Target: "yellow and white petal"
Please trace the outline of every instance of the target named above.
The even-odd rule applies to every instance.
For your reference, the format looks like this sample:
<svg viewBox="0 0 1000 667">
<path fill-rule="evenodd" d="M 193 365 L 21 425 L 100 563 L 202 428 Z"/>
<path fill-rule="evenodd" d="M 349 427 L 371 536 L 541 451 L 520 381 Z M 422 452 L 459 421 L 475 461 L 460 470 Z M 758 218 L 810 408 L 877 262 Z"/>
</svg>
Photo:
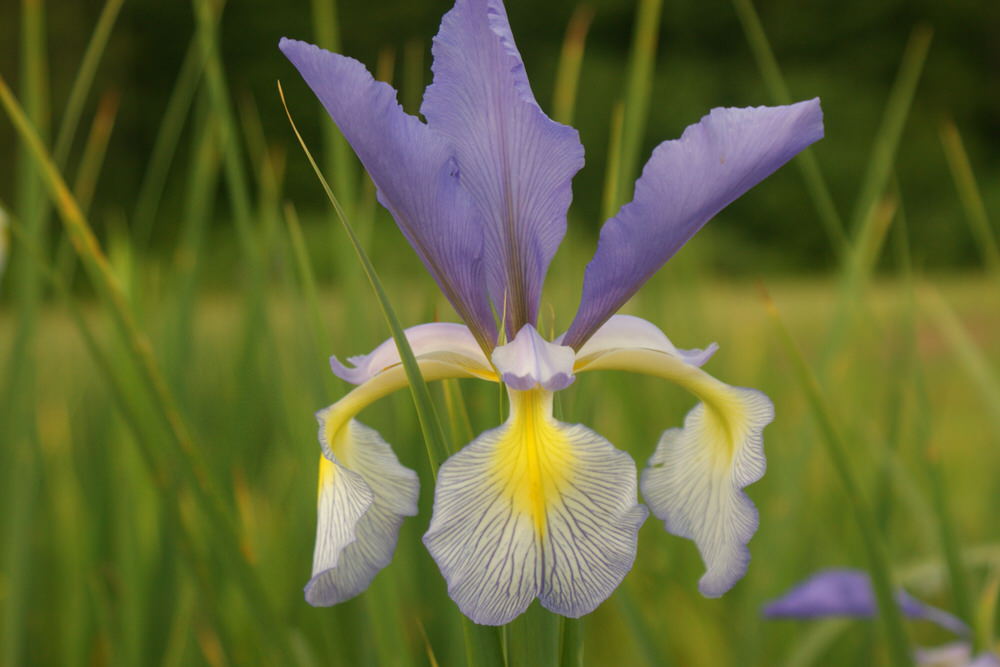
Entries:
<svg viewBox="0 0 1000 667">
<path fill-rule="evenodd" d="M 402 519 L 417 512 L 418 481 L 414 472 L 401 466 L 387 443 L 372 429 L 356 421 L 353 417 L 373 402 L 408 385 L 405 369 L 397 361 L 393 364 L 384 344 L 366 367 L 347 370 L 371 371 L 373 375 L 334 404 L 317 413 L 322 452 L 320 477 L 318 530 L 312 578 L 306 587 L 306 600 L 315 605 L 332 605 L 360 593 L 380 569 L 390 562 Z M 425 382 L 447 378 L 474 377 L 496 381 L 497 377 L 482 352 L 475 354 L 461 344 L 461 332 L 456 336 L 437 335 L 431 345 L 425 336 L 419 346 L 418 365 Z"/>
<path fill-rule="evenodd" d="M 331 460 L 323 456 L 320 461 L 317 538 L 314 553 L 313 574 L 305 589 L 306 601 L 315 606 L 329 606 L 346 600 L 364 591 L 375 575 L 391 561 L 403 517 L 416 515 L 419 484 L 416 474 L 401 465 L 388 445 L 374 430 L 352 419 L 346 428 L 341 430 L 336 448 L 343 456 L 343 460 Z"/>
<path fill-rule="evenodd" d="M 748 544 L 758 525 L 757 509 L 743 491 L 744 487 L 760 479 L 765 470 L 762 430 L 774 417 L 773 403 L 760 391 L 726 385 L 679 356 L 648 348 L 619 348 L 592 355 L 581 364 L 578 358 L 577 370 L 624 370 L 662 377 L 680 384 L 702 399 L 688 414 L 683 428 L 666 430 L 641 478 L 643 496 L 655 516 L 663 520 L 669 532 L 694 540 L 706 565 L 706 572 L 699 582 L 699 590 L 708 597 L 721 596 L 745 574 L 749 560 Z"/>
<path fill-rule="evenodd" d="M 572 348 L 545 340 L 531 324 L 525 324 L 512 341 L 493 350 L 492 357 L 494 366 L 501 375 L 503 382 L 513 389 L 525 391 L 538 387 L 551 391 L 556 391 L 566 388 L 574 381 L 573 368 L 575 355 Z"/>
<path fill-rule="evenodd" d="M 704 349 L 681 350 L 677 348 L 657 326 L 639 317 L 618 314 L 613 316 L 590 338 L 581 346 L 576 355 L 576 367 L 586 365 L 587 360 L 604 353 L 618 349 L 649 349 L 680 358 L 686 362 L 699 367 L 705 364 L 718 349 L 718 345 L 713 342 Z"/>
<path fill-rule="evenodd" d="M 490 369 L 490 364 L 471 331 L 463 324 L 438 322 L 422 324 L 408 328 L 404 332 L 415 357 L 419 359 L 422 355 L 439 353 L 445 350 L 455 355 L 467 358 L 469 363 L 484 369 Z M 380 372 L 402 363 L 394 339 L 389 338 L 367 355 L 353 356 L 346 360 L 355 367 L 347 367 L 335 356 L 330 357 L 330 365 L 335 375 L 352 384 L 361 384 L 370 379 Z"/>
<path fill-rule="evenodd" d="M 548 610 L 576 618 L 593 610 L 612 593 L 634 563 L 638 530 L 649 512 L 637 502 L 636 466 L 629 456 L 586 427 L 558 422 L 551 416 L 552 392 L 510 390 L 511 414 L 505 425 L 484 433 L 442 465 L 437 481 L 432 522 L 423 540 L 448 582 L 449 593 L 465 614 L 477 623 L 495 625 L 507 623 L 524 611 L 536 596 Z"/>
</svg>

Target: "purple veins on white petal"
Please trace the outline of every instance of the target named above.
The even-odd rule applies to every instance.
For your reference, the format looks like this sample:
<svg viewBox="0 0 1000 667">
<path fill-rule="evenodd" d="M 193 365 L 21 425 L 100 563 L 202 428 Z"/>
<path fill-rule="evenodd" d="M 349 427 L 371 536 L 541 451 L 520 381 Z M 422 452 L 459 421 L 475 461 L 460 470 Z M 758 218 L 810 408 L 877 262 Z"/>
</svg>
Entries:
<svg viewBox="0 0 1000 667">
<path fill-rule="evenodd" d="M 686 416 L 683 428 L 675 428 L 665 431 L 641 478 L 642 493 L 653 514 L 663 521 L 668 532 L 694 541 L 705 563 L 706 571 L 699 581 L 699 590 L 705 597 L 720 597 L 746 574 L 750 558 L 748 544 L 759 526 L 759 512 L 743 489 L 761 478 L 766 470 L 762 431 L 774 418 L 773 403 L 762 393 L 752 389 L 725 386 L 718 382 L 724 395 L 717 397 L 707 408 L 705 402 L 699 403 Z"/>
<path fill-rule="evenodd" d="M 638 531 L 649 511 L 637 502 L 635 461 L 585 426 L 563 424 L 551 419 L 551 393 L 545 396 L 544 412 L 533 415 L 530 422 L 537 435 L 530 443 L 516 438 L 521 428 L 515 406 L 523 398 L 511 391 L 512 417 L 502 426 L 484 433 L 442 464 L 436 484 L 433 515 L 424 542 L 448 583 L 448 592 L 464 614 L 479 624 L 502 625 L 522 614 L 536 597 L 549 611 L 575 618 L 591 612 L 613 592 L 634 565 Z M 526 475 L 527 456 L 519 455 L 518 447 L 539 447 L 538 455 L 544 458 L 547 447 L 568 447 L 560 453 L 561 471 L 541 470 L 547 490 L 544 510 L 518 501 Z"/>
<path fill-rule="evenodd" d="M 339 445 L 343 460 L 326 457 L 321 464 L 316 541 L 314 552 L 313 574 L 304 591 L 307 602 L 315 606 L 329 606 L 349 599 L 364 591 L 378 572 L 391 562 L 401 523 L 405 517 L 416 515 L 419 484 L 416 474 L 401 465 L 388 445 L 376 431 L 352 419 L 342 437 L 348 441 Z"/>
</svg>

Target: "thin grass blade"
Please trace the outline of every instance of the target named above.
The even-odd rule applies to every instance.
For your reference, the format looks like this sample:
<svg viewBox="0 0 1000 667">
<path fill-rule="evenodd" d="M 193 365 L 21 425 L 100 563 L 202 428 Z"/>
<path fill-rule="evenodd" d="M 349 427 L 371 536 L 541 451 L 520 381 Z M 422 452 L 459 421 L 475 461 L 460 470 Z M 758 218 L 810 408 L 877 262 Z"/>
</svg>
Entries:
<svg viewBox="0 0 1000 667">
<path fill-rule="evenodd" d="M 732 0 L 746 39 L 774 104 L 785 105 L 793 102 L 791 95 L 752 0 Z M 835 256 L 839 256 L 845 251 L 848 241 L 844 226 L 812 148 L 806 148 L 794 160 L 802 175 L 817 213 L 824 226 Z"/>
<path fill-rule="evenodd" d="M 767 312 L 778 333 L 780 343 L 793 367 L 797 381 L 809 404 L 810 409 L 820 429 L 821 438 L 843 488 L 852 512 L 860 530 L 868 560 L 869 571 L 892 664 L 901 667 L 912 665 L 913 660 L 908 637 L 896 599 L 888 560 L 874 518 L 862 494 L 849 460 L 847 450 L 832 412 L 829 407 L 818 382 L 794 339 L 785 325 L 775 304 L 762 286 L 762 294 Z"/>
<path fill-rule="evenodd" d="M 578 88 L 587 35 L 594 16 L 594 9 L 588 5 L 580 4 L 574 10 L 566 29 L 556 73 L 553 98 L 553 118 L 558 122 L 572 126 L 576 104 Z"/>
<path fill-rule="evenodd" d="M 935 288 L 930 285 L 924 285 L 920 292 L 922 306 L 924 311 L 932 320 L 945 339 L 958 361 L 960 366 L 977 388 L 990 418 L 1000 433 L 1000 381 L 989 360 L 973 339 L 954 311 Z"/>
<path fill-rule="evenodd" d="M 612 207 L 615 211 L 632 198 L 633 184 L 638 175 L 641 149 L 647 123 L 661 18 L 662 0 L 640 0 L 635 18 L 625 94 L 621 140 L 621 151 L 615 200 Z"/>
<path fill-rule="evenodd" d="M 949 119 L 942 122 L 940 128 L 940 138 L 951 174 L 967 219 L 986 268 L 1000 279 L 1000 252 L 995 233 L 992 227 L 973 171 L 959 131 L 954 122 Z"/>
<path fill-rule="evenodd" d="M 375 269 L 360 243 L 339 201 L 331 189 L 301 136 L 288 109 L 280 82 L 278 92 L 295 136 L 322 186 L 348 236 L 371 287 L 377 298 L 379 305 L 400 355 L 408 380 L 426 448 L 430 468 L 435 479 L 440 464 L 448 455 L 450 450 L 443 429 L 434 409 L 428 388 L 424 381 L 411 348 Z M 496 631 L 492 628 L 477 626 L 462 615 L 468 662 L 471 667 L 491 667 L 499 664 L 500 654 Z"/>
</svg>

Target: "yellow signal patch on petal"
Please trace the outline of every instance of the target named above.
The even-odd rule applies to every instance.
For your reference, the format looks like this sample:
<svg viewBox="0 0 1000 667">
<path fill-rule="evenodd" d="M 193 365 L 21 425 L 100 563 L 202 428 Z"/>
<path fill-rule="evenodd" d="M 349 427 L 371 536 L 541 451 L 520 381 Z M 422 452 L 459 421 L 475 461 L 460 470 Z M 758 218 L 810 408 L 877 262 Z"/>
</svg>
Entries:
<svg viewBox="0 0 1000 667">
<path fill-rule="evenodd" d="M 647 516 L 646 508 L 637 504 L 636 469 L 631 457 L 588 428 L 555 420 L 551 414 L 552 393 L 539 389 L 520 391 L 508 388 L 512 414 L 504 425 L 484 433 L 441 465 L 435 490 L 434 513 L 424 541 L 447 581 L 449 593 L 466 615 L 479 624 L 504 625 L 524 611 L 536 596 L 547 610 L 576 618 L 593 610 L 617 587 L 634 562 L 638 528 Z"/>
<path fill-rule="evenodd" d="M 588 356 L 578 356 L 576 370 L 623 370 L 652 375 L 676 382 L 702 399 L 687 415 L 683 428 L 667 429 L 642 476 L 641 489 L 649 507 L 671 533 L 691 539 L 696 543 L 706 565 L 706 572 L 698 585 L 702 593 L 710 597 L 720 596 L 735 584 L 746 571 L 750 556 L 746 546 L 758 527 L 758 513 L 742 489 L 761 478 L 765 470 L 762 430 L 774 419 L 774 409 L 769 399 L 759 391 L 727 385 L 676 354 L 648 348 L 621 348 L 600 351 Z"/>
<path fill-rule="evenodd" d="M 561 495 L 572 478 L 577 461 L 566 433 L 552 417 L 552 392 L 538 390 L 510 391 L 511 417 L 508 428 L 496 447 L 493 463 L 493 473 L 502 486 L 508 490 L 515 510 L 520 514 L 529 516 L 539 538 L 545 537 L 549 503 L 561 501 Z"/>
</svg>

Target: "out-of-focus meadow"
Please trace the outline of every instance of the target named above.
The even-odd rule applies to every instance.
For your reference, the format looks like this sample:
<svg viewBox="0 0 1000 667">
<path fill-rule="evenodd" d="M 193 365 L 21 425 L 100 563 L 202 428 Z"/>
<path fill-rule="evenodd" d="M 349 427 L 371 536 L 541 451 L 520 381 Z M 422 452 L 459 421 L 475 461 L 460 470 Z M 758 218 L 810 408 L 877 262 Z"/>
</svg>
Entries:
<svg viewBox="0 0 1000 667">
<path fill-rule="evenodd" d="M 316 411 L 347 388 L 328 371 L 327 356 L 365 353 L 389 335 L 376 300 L 285 119 L 274 81 L 281 78 L 290 108 L 333 185 L 406 326 L 454 315 L 375 197 L 374 188 L 275 44 L 283 33 L 359 56 L 415 110 L 429 75 L 429 42 L 447 2 L 133 2 L 51 3 L 23 0 L 0 10 L 0 156 L 1 258 L 0 265 L 0 663 L 9 665 L 464 664 L 463 625 L 420 538 L 429 522 L 432 480 L 410 395 L 401 391 L 364 414 L 422 481 L 420 515 L 404 522 L 395 559 L 363 596 L 331 609 L 314 609 L 303 601 L 315 533 Z M 566 648 L 580 632 L 585 665 L 887 664 L 892 643 L 878 621 L 764 621 L 760 606 L 819 568 L 869 567 L 883 554 L 896 583 L 969 621 L 981 649 L 996 641 L 1000 556 L 1000 278 L 995 219 L 1000 208 L 996 86 L 998 6 L 987 3 L 715 3 L 607 0 L 581 5 L 510 0 L 507 8 L 537 96 L 554 118 L 579 125 L 589 162 L 577 179 L 568 235 L 546 282 L 542 325 L 560 332 L 573 314 L 599 222 L 630 197 L 631 182 L 652 148 L 715 106 L 772 104 L 821 96 L 828 137 L 717 217 L 625 309 L 660 325 L 679 347 L 722 346 L 708 370 L 730 383 L 763 389 L 774 401 L 778 418 L 764 431 L 769 473 L 748 490 L 762 514 L 749 574 L 721 600 L 703 599 L 696 590 L 702 566 L 695 547 L 650 519 L 641 531 L 636 566 L 613 597 L 579 623 L 560 623 L 536 608 L 498 634 L 508 665 L 574 664 L 580 656 Z M 695 399 L 653 378 L 584 375 L 561 396 L 564 421 L 584 421 L 643 463 L 665 428 L 679 425 Z M 459 383 L 430 387 L 453 448 L 500 421 L 497 388 Z M 954 639 L 929 623 L 906 621 L 908 642 L 929 647 Z M 469 421 L 454 407 L 460 389 Z"/>
</svg>

